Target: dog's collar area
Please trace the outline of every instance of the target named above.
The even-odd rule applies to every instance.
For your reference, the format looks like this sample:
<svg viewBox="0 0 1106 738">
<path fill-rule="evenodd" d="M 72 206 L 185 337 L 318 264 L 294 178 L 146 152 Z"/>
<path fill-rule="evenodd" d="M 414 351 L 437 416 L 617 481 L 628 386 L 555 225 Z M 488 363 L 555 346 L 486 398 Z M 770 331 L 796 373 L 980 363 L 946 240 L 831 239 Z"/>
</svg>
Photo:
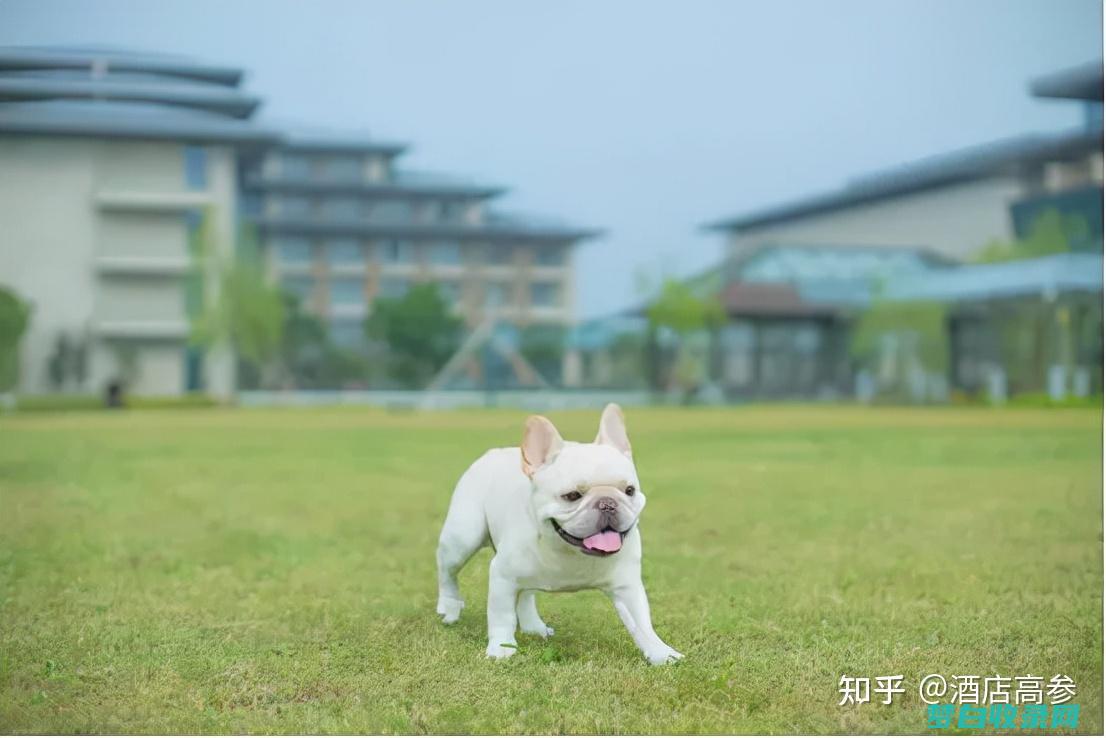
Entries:
<svg viewBox="0 0 1106 738">
<path fill-rule="evenodd" d="M 621 547 L 613 551 L 604 551 L 599 549 L 589 548 L 584 545 L 584 539 L 574 536 L 563 529 L 554 519 L 550 518 L 550 522 L 553 528 L 562 539 L 582 552 L 587 555 L 602 557 L 610 556 L 621 550 Z M 617 531 L 610 526 L 597 533 L 603 533 L 609 531 L 618 533 L 620 541 L 623 541 L 626 535 L 633 526 L 624 531 Z"/>
</svg>

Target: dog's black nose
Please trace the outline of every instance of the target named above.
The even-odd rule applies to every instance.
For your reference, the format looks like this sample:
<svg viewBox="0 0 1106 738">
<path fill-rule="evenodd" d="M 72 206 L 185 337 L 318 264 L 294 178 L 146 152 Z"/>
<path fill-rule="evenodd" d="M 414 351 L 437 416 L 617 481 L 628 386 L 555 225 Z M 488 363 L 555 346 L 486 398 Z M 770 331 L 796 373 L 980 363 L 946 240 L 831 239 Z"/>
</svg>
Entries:
<svg viewBox="0 0 1106 738">
<path fill-rule="evenodd" d="M 600 511 L 607 512 L 612 512 L 617 510 L 617 503 L 613 498 L 607 497 L 601 497 L 596 501 L 596 506 Z"/>
</svg>

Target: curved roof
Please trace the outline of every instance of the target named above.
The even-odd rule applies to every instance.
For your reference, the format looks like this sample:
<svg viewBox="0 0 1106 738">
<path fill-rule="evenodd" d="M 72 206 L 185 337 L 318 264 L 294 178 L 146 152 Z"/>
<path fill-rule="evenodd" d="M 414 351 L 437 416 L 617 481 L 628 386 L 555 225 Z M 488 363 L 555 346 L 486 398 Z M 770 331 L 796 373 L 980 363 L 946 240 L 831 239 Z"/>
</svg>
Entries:
<svg viewBox="0 0 1106 738">
<path fill-rule="evenodd" d="M 123 49 L 75 47 L 0 47 L 0 74 L 12 72 L 46 72 L 64 70 L 92 71 L 99 69 L 133 73 L 147 73 L 165 77 L 171 77 L 234 87 L 238 86 L 243 76 L 242 69 L 205 64 L 165 54 L 152 54 Z"/>
<path fill-rule="evenodd" d="M 258 127 L 249 120 L 262 101 L 239 88 L 243 73 L 240 69 L 204 64 L 180 57 L 115 49 L 0 47 L 0 133 L 19 135 L 43 135 L 182 140 L 244 144 L 276 142 L 278 134 Z"/>
<path fill-rule="evenodd" d="M 1103 60 L 1098 60 L 1055 72 L 1033 80 L 1030 85 L 1030 92 L 1037 97 L 1087 100 L 1103 102 Z"/>
<path fill-rule="evenodd" d="M 284 142 L 285 150 L 292 152 L 346 154 L 371 153 L 382 153 L 387 155 L 396 156 L 407 150 L 407 144 L 396 142 L 378 141 L 367 137 L 339 134 L 320 134 L 302 135 L 293 133 L 287 136 Z"/>
</svg>

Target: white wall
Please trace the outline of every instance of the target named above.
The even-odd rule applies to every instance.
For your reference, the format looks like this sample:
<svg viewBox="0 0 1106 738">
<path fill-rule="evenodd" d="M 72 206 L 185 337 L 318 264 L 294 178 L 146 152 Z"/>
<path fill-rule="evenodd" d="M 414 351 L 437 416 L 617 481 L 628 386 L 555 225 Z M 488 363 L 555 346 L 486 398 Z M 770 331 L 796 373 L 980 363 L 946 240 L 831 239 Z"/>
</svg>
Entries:
<svg viewBox="0 0 1106 738">
<path fill-rule="evenodd" d="M 1010 203 L 1024 196 L 1024 187 L 1018 179 L 1012 177 L 989 179 L 920 192 L 831 212 L 813 215 L 732 234 L 729 241 L 731 255 L 768 243 L 791 244 L 818 244 L 929 247 L 951 257 L 961 259 L 971 256 L 993 239 L 1009 239 L 1013 237 L 1008 208 Z"/>
<path fill-rule="evenodd" d="M 34 305 L 30 325 L 22 343 L 20 393 L 51 392 L 47 366 L 59 333 L 90 338 L 89 378 L 83 387 L 67 387 L 66 391 L 100 392 L 117 370 L 112 344 L 95 333 L 98 321 L 153 322 L 187 322 L 180 275 L 102 274 L 96 269 L 97 256 L 189 258 L 184 210 L 150 212 L 140 209 L 103 208 L 96 200 L 99 194 L 187 195 L 182 144 L 39 137 L 0 137 L 0 282 Z M 140 394 L 178 394 L 183 391 L 184 341 L 178 339 L 135 339 L 140 376 L 133 391 Z M 215 207 L 216 231 L 226 256 L 233 247 L 235 232 L 236 173 L 234 150 L 223 147 L 208 147 L 207 190 Z M 211 352 L 204 363 L 208 390 L 221 397 L 234 392 L 232 356 L 225 349 Z"/>
<path fill-rule="evenodd" d="M 0 282 L 34 305 L 30 324 L 21 346 L 21 392 L 46 392 L 50 390 L 46 367 L 59 331 L 80 332 L 86 330 L 92 314 L 95 283 L 93 266 L 96 213 L 93 203 L 101 144 L 95 141 L 17 137 L 0 139 Z"/>
</svg>

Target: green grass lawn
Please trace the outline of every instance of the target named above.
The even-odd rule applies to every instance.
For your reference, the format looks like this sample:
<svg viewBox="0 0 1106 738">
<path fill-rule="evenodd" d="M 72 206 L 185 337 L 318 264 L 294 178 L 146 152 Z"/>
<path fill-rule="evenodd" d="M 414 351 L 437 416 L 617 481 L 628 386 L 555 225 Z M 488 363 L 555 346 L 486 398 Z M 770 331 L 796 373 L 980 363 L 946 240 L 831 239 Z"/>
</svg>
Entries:
<svg viewBox="0 0 1106 738">
<path fill-rule="evenodd" d="M 1080 733 L 1102 732 L 1103 572 L 1099 410 L 869 409 L 779 407 L 720 410 L 628 409 L 627 417 L 648 505 L 642 519 L 646 579 L 658 633 L 686 656 L 679 665 L 646 666 L 606 599 L 597 592 L 538 595 L 539 609 L 557 634 L 547 642 L 520 635 L 518 656 L 502 664 L 485 660 L 486 549 L 461 574 L 468 607 L 457 625 L 446 628 L 435 615 L 435 542 L 454 480 L 485 448 L 517 443 L 524 414 L 505 411 L 393 415 L 377 410 L 191 410 L 13 416 L 0 419 L 0 732 L 75 732 L 643 732 L 925 732 L 925 711 L 915 689 L 923 674 L 1071 675 L 1079 685 Z M 904 673 L 908 692 L 891 706 L 838 707 L 837 679 Z M 592 439 L 598 412 L 552 414 L 568 439 Z"/>
</svg>

